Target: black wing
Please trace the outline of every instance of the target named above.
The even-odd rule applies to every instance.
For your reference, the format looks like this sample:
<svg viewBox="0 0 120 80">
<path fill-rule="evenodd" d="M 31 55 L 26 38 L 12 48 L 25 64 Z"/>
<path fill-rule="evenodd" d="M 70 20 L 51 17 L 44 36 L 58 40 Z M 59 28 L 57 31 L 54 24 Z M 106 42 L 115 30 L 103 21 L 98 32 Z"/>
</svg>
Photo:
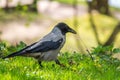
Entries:
<svg viewBox="0 0 120 80">
<path fill-rule="evenodd" d="M 61 39 L 60 39 L 57 41 L 56 42 L 52 41 L 47 41 L 40 43 L 40 44 L 33 47 L 31 47 L 27 49 L 26 48 L 26 52 L 31 53 L 44 52 L 51 51 L 49 50 L 54 50 L 60 47 L 60 46 L 63 41 L 62 37 Z"/>
<path fill-rule="evenodd" d="M 52 50 L 54 50 L 60 47 L 60 46 L 63 41 L 62 37 L 61 39 L 60 39 L 57 41 L 56 42 L 52 41 L 45 41 L 41 43 L 37 42 L 32 44 L 29 46 L 28 46 L 21 50 L 11 54 L 5 57 L 3 57 L 3 59 L 12 57 L 16 56 L 20 56 L 28 53 L 35 53 L 40 52 L 44 52 Z"/>
<path fill-rule="evenodd" d="M 21 55 L 26 53 L 26 49 L 36 44 L 38 42 L 34 43 L 26 47 L 21 50 L 8 55 L 2 58 L 3 59 L 12 57 Z"/>
</svg>

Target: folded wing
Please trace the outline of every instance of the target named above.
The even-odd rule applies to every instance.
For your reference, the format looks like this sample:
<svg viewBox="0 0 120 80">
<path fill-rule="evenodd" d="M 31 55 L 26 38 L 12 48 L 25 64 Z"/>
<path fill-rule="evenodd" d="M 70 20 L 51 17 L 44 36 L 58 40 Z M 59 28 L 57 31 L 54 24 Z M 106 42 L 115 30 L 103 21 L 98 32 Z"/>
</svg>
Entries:
<svg viewBox="0 0 120 80">
<path fill-rule="evenodd" d="M 54 50 L 60 47 L 60 46 L 63 41 L 62 37 L 61 39 L 60 39 L 56 41 L 45 41 L 38 43 L 40 42 L 33 43 L 32 45 L 28 46 L 21 50 L 11 54 L 5 57 L 3 57 L 3 59 L 12 57 L 16 56 L 20 56 L 28 53 L 34 53 L 32 54 L 40 52 L 46 52 L 52 50 Z"/>
</svg>

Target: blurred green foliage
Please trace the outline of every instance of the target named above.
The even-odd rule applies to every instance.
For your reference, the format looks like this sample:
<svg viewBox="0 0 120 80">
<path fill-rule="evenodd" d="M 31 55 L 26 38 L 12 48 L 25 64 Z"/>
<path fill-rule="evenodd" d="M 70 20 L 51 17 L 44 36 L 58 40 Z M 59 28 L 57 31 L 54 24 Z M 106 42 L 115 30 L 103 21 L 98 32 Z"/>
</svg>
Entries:
<svg viewBox="0 0 120 80">
<path fill-rule="evenodd" d="M 18 10 L 12 11 L 14 12 L 9 12 L 9 13 L 3 10 L 0 10 L 0 24 L 4 24 L 11 21 L 25 21 L 28 26 L 32 21 L 39 19 L 43 18 L 42 17 L 42 15 L 40 14 L 35 13 L 37 12 L 30 12 L 26 10 L 24 11 Z"/>
<path fill-rule="evenodd" d="M 110 56 L 113 52 L 113 45 L 107 46 L 100 46 L 102 45 L 99 46 L 95 48 L 93 46 L 93 49 L 92 54 L 99 55 L 104 55 L 102 54 L 109 55 L 110 54 Z M 108 53 L 109 53 L 109 54 L 105 54 Z"/>
<path fill-rule="evenodd" d="M 16 8 L 17 11 L 27 12 L 28 10 L 28 6 L 24 5 L 25 6 L 18 5 Z"/>
<path fill-rule="evenodd" d="M 113 51 L 115 53 L 120 53 L 120 49 L 118 48 L 114 48 Z"/>
<path fill-rule="evenodd" d="M 54 1 L 58 1 L 58 2 L 71 5 L 74 4 L 75 0 L 56 0 Z M 78 0 L 77 3 L 79 4 L 86 5 L 87 4 L 85 0 Z"/>
<path fill-rule="evenodd" d="M 56 1 L 67 4 L 73 4 L 74 0 L 56 0 Z"/>
</svg>

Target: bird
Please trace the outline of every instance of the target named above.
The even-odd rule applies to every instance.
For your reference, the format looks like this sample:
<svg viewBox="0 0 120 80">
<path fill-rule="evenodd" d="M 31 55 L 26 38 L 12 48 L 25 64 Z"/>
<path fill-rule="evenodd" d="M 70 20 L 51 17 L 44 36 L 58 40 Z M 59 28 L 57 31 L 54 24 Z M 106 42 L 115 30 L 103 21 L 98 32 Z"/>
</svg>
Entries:
<svg viewBox="0 0 120 80">
<path fill-rule="evenodd" d="M 57 23 L 53 29 L 52 28 L 51 32 L 46 35 L 41 39 L 39 41 L 27 46 L 24 48 L 20 50 L 6 56 L 1 59 L 4 59 L 9 58 L 17 56 L 30 57 L 32 57 L 36 59 L 41 67 L 43 67 L 41 63 L 43 62 L 41 61 L 55 61 L 55 63 L 61 66 L 62 65 L 58 59 L 57 56 L 58 58 L 58 54 L 59 54 L 61 49 L 64 45 L 66 41 L 66 33 L 71 32 L 69 33 L 77 34 L 77 32 L 71 28 L 65 23 L 64 22 L 61 22 Z"/>
</svg>

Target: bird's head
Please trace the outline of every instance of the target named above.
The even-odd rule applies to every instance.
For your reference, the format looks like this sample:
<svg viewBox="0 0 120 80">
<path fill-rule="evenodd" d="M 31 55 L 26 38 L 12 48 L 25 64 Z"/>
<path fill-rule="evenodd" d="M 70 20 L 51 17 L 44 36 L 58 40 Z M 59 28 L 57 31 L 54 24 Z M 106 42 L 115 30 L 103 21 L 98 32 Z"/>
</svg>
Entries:
<svg viewBox="0 0 120 80">
<path fill-rule="evenodd" d="M 65 23 L 61 22 L 62 23 L 59 23 L 55 26 L 61 30 L 62 34 L 64 34 L 64 35 L 69 32 L 76 34 L 77 32 L 71 28 Z"/>
</svg>

